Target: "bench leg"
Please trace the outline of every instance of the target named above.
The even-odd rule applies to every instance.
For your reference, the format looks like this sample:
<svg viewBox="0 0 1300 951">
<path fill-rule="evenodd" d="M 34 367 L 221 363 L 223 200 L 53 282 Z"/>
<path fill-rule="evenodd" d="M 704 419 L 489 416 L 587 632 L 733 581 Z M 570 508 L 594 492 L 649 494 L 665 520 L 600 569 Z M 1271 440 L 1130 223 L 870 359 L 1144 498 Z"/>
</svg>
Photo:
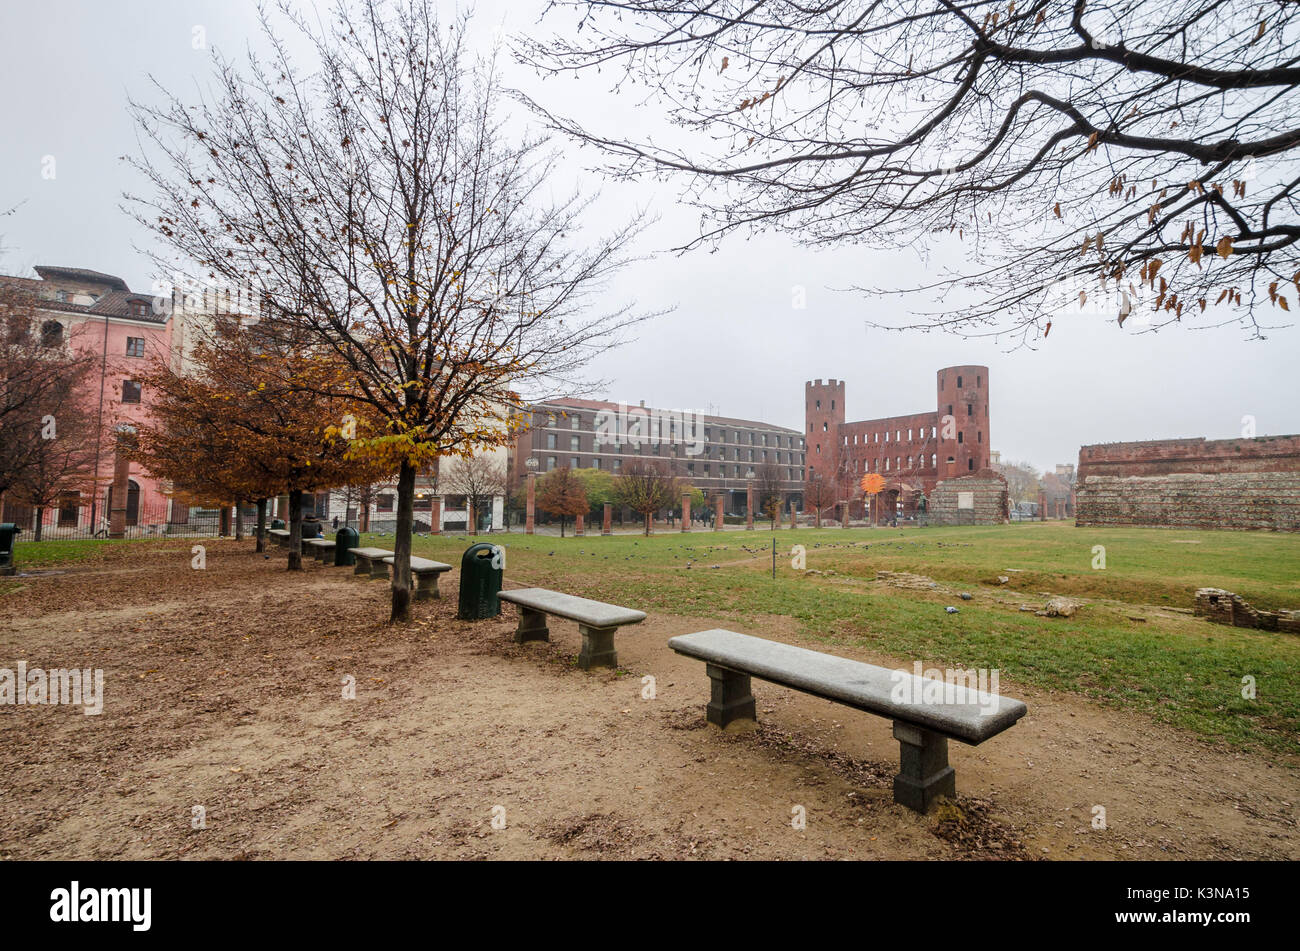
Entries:
<svg viewBox="0 0 1300 951">
<path fill-rule="evenodd" d="M 371 563 L 369 575 L 371 579 L 389 579 L 389 565 L 381 559 L 373 559 Z"/>
<path fill-rule="evenodd" d="M 514 638 L 517 643 L 523 643 L 531 641 L 549 641 L 549 629 L 547 623 L 547 615 L 542 612 L 535 611 L 520 605 L 518 609 L 519 613 L 519 622 Z"/>
<path fill-rule="evenodd" d="M 614 645 L 614 637 L 617 627 L 604 628 L 594 627 L 579 623 L 579 628 L 582 638 L 582 645 L 578 660 L 578 666 L 584 670 L 594 667 L 617 667 L 617 657 Z"/>
<path fill-rule="evenodd" d="M 724 728 L 734 720 L 745 719 L 756 720 L 756 705 L 751 690 L 751 679 L 749 675 L 706 663 L 706 671 L 711 681 L 711 700 L 706 709 L 707 721 Z"/>
<path fill-rule="evenodd" d="M 440 599 L 440 592 L 438 586 L 438 573 L 417 574 L 412 572 L 415 583 L 414 600 Z"/>
<path fill-rule="evenodd" d="M 955 772 L 948 763 L 947 737 L 895 720 L 893 726 L 893 735 L 900 743 L 901 768 L 894 780 L 894 802 L 925 814 L 940 796 L 955 797 Z"/>
<path fill-rule="evenodd" d="M 370 575 L 371 569 L 369 560 L 356 555 L 354 562 L 354 575 Z"/>
</svg>

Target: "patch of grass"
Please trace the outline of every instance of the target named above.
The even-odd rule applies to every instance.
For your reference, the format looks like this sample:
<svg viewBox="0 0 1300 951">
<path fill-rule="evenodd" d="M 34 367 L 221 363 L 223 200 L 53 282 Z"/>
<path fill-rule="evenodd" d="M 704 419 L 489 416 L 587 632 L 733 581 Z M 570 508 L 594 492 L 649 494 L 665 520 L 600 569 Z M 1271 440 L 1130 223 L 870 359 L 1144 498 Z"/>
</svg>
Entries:
<svg viewBox="0 0 1300 951">
<path fill-rule="evenodd" d="M 665 533 L 649 537 L 624 535 L 569 538 L 518 535 L 417 537 L 415 553 L 455 564 L 469 543 L 489 541 L 507 548 L 507 577 L 517 583 L 544 586 L 656 612 L 732 619 L 738 631 L 765 617 L 792 617 L 804 635 L 828 645 L 851 644 L 895 658 L 903 664 L 998 668 L 1005 683 L 1076 693 L 1105 704 L 1138 710 L 1154 718 L 1230 744 L 1295 753 L 1300 726 L 1300 637 L 1212 625 L 1187 614 L 1195 587 L 1226 587 L 1261 606 L 1300 607 L 1300 539 L 1290 535 L 1131 529 L 1083 530 L 1059 522 L 990 527 Z M 976 596 L 969 603 L 939 592 L 896 589 L 875 581 L 876 570 L 911 571 Z M 1021 602 L 1040 608 L 1048 592 L 1092 601 L 1072 618 L 1046 618 L 1018 610 Z M 794 543 L 806 546 L 808 567 L 837 574 L 808 575 L 791 569 L 789 551 Z M 1253 702 L 1241 698 L 1242 677 L 1254 676 L 1259 694 Z M 1106 547 L 1106 569 L 1093 569 L 1093 545 Z M 773 538 L 778 550 L 776 579 L 771 574 Z M 949 603 L 960 609 L 954 616 L 943 611 Z M 366 540 L 384 547 L 383 536 Z"/>
</svg>

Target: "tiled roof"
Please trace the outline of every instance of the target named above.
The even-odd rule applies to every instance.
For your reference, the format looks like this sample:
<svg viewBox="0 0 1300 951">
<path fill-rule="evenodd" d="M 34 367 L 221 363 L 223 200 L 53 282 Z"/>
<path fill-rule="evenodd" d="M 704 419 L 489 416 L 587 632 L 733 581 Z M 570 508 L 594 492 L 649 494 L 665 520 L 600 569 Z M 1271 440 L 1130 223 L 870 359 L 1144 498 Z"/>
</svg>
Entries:
<svg viewBox="0 0 1300 951">
<path fill-rule="evenodd" d="M 87 309 L 89 313 L 103 316 L 127 318 L 161 324 L 166 323 L 166 316 L 155 314 L 153 310 L 153 295 L 114 290 L 105 294 Z M 143 317 L 132 313 L 128 303 L 134 300 L 147 302 L 149 313 Z"/>
<path fill-rule="evenodd" d="M 42 278 L 49 279 L 65 278 L 105 284 L 115 290 L 128 291 L 128 286 L 124 280 L 116 276 L 88 269 L 71 267 L 38 265 L 33 268 Z"/>
</svg>

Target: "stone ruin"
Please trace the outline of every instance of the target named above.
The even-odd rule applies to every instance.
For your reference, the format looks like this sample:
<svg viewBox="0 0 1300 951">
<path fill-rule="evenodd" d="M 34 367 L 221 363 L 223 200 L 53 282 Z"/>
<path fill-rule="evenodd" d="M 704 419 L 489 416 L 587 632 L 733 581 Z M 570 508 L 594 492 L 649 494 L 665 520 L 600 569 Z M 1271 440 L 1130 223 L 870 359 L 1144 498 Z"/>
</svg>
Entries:
<svg viewBox="0 0 1300 951">
<path fill-rule="evenodd" d="M 1300 610 L 1268 611 L 1256 609 L 1234 593 L 1219 588 L 1201 588 L 1195 592 L 1194 614 L 1215 623 L 1244 628 L 1251 628 L 1300 634 Z"/>
</svg>

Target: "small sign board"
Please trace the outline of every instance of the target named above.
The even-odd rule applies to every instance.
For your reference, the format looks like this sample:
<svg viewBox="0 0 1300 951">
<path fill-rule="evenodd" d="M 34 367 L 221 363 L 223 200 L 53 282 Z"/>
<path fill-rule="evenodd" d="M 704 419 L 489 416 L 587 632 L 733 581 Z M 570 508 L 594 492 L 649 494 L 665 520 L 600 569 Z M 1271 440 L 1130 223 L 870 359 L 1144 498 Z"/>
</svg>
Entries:
<svg viewBox="0 0 1300 951">
<path fill-rule="evenodd" d="M 974 493 L 970 491 L 963 491 L 958 493 L 957 506 L 958 510 L 973 510 L 975 506 L 974 503 Z"/>
</svg>

